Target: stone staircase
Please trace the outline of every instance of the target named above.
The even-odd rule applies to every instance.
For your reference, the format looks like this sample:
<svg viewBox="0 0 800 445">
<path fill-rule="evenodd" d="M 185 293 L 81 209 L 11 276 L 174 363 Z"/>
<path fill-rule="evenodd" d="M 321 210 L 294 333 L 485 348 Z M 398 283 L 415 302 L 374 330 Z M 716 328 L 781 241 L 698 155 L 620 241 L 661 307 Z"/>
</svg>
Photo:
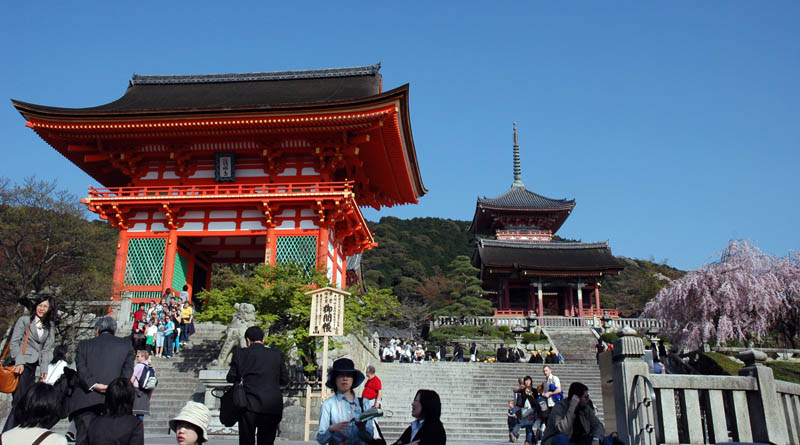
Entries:
<svg viewBox="0 0 800 445">
<path fill-rule="evenodd" d="M 535 386 L 545 379 L 542 372 L 543 364 L 426 362 L 422 364 L 376 363 L 376 374 L 382 380 L 385 415 L 379 422 L 387 442 L 392 443 L 398 438 L 413 419 L 411 415 L 411 403 L 418 389 L 434 389 L 442 399 L 442 419 L 447 433 L 448 441 L 462 441 L 479 443 L 500 443 L 508 441 L 506 415 L 508 401 L 513 398 L 512 390 L 516 387 L 518 378 L 529 375 L 533 378 Z M 565 394 L 573 381 L 580 381 L 589 387 L 592 399 L 599 410 L 599 417 L 603 419 L 601 383 L 598 366 L 591 364 L 564 364 L 551 366 L 555 375 L 559 377 Z"/>
<path fill-rule="evenodd" d="M 188 345 L 181 348 L 179 353 L 169 359 L 161 358 L 150 359 L 159 379 L 159 383 L 151 398 L 150 415 L 144 418 L 145 434 L 166 434 L 168 430 L 168 421 L 177 414 L 186 402 L 190 400 L 201 401 L 204 394 L 204 388 L 198 377 L 199 371 L 207 365 L 218 356 L 222 344 L 221 340 L 227 327 L 223 325 L 208 323 L 196 323 L 196 333 L 192 336 Z"/>
<path fill-rule="evenodd" d="M 564 357 L 565 363 L 580 364 L 589 364 L 596 363 L 595 352 L 596 338 L 590 328 L 564 327 L 549 327 L 544 329 L 551 339 L 556 348 Z"/>
</svg>

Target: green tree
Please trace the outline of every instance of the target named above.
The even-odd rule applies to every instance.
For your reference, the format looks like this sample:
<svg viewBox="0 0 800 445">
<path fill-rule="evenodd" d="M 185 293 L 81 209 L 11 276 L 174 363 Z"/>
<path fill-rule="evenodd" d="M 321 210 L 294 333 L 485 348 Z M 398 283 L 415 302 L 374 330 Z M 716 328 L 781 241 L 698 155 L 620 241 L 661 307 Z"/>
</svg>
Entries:
<svg viewBox="0 0 800 445">
<path fill-rule="evenodd" d="M 102 221 L 86 221 L 86 212 L 78 198 L 64 190 L 59 190 L 55 181 L 42 181 L 32 177 L 19 184 L 12 184 L 8 179 L 0 179 L 0 315 L 8 322 L 21 313 L 23 307 L 30 307 L 32 298 L 41 293 L 50 293 L 57 297 L 61 315 L 68 318 L 67 322 L 57 325 L 56 337 L 58 342 L 70 343 L 82 318 L 93 310 L 81 302 L 89 300 L 108 300 L 111 294 L 111 286 L 117 231 Z"/>
<path fill-rule="evenodd" d="M 209 298 L 203 313 L 198 315 L 198 321 L 216 321 L 228 324 L 234 314 L 234 303 L 251 303 L 256 308 L 257 316 L 268 335 L 264 342 L 282 349 L 289 357 L 293 351 L 307 371 L 317 369 L 316 358 L 317 345 L 316 338 L 309 335 L 308 329 L 310 320 L 311 298 L 306 294 L 312 286 L 324 287 L 330 284 L 324 274 L 314 269 L 309 277 L 302 267 L 294 264 L 272 266 L 260 265 L 249 274 L 231 276 L 233 284 L 226 288 L 215 288 L 201 293 L 198 297 L 202 299 Z M 367 326 L 390 322 L 398 311 L 399 303 L 389 289 L 379 290 L 369 289 L 365 294 L 348 296 L 345 300 L 344 328 L 346 333 L 363 333 Z"/>
<path fill-rule="evenodd" d="M 459 254 L 448 266 L 448 271 L 445 277 L 433 277 L 426 279 L 419 289 L 434 315 L 465 316 L 490 315 L 494 312 L 491 302 L 482 296 L 481 281 L 478 276 L 478 269 L 471 265 L 469 257 Z"/>
</svg>

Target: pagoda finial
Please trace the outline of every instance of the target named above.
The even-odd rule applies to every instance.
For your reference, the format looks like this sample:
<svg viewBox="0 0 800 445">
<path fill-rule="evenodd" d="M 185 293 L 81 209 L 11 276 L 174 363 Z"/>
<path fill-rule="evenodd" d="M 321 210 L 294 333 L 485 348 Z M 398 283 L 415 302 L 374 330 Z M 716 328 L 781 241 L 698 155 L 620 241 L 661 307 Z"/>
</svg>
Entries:
<svg viewBox="0 0 800 445">
<path fill-rule="evenodd" d="M 521 169 L 520 160 L 518 139 L 517 132 L 517 126 L 515 121 L 513 124 L 513 167 L 514 181 L 511 187 L 525 187 L 524 183 L 521 180 Z"/>
</svg>

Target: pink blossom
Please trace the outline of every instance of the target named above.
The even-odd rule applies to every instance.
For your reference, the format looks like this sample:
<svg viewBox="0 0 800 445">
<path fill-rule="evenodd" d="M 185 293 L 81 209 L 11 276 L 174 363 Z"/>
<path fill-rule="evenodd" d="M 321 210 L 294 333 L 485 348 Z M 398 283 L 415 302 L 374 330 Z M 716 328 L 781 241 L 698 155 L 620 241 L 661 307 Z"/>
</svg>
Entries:
<svg viewBox="0 0 800 445">
<path fill-rule="evenodd" d="M 719 255 L 719 260 L 705 265 L 672 282 L 658 293 L 655 299 L 647 303 L 642 316 L 667 320 L 676 342 L 688 346 L 696 346 L 704 342 L 723 343 L 731 338 L 742 341 L 759 340 L 775 325 L 786 305 L 786 289 L 799 287 L 797 276 L 787 272 L 784 277 L 779 271 L 782 261 L 788 261 L 794 266 L 798 266 L 798 256 L 794 255 L 793 260 L 778 258 L 764 253 L 747 241 L 731 241 Z M 800 296 L 800 292 L 792 295 Z"/>
</svg>

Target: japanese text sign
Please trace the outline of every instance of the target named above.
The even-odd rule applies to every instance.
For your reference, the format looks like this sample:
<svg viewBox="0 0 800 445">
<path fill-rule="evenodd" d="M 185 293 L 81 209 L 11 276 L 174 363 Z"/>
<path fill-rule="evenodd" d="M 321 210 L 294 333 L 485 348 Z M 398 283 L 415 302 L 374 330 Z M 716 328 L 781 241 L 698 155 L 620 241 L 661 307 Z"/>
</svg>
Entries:
<svg viewBox="0 0 800 445">
<path fill-rule="evenodd" d="M 311 313 L 309 331 L 309 335 L 314 336 L 343 336 L 344 297 L 351 294 L 335 288 L 326 287 L 305 293 L 311 296 Z"/>
</svg>

